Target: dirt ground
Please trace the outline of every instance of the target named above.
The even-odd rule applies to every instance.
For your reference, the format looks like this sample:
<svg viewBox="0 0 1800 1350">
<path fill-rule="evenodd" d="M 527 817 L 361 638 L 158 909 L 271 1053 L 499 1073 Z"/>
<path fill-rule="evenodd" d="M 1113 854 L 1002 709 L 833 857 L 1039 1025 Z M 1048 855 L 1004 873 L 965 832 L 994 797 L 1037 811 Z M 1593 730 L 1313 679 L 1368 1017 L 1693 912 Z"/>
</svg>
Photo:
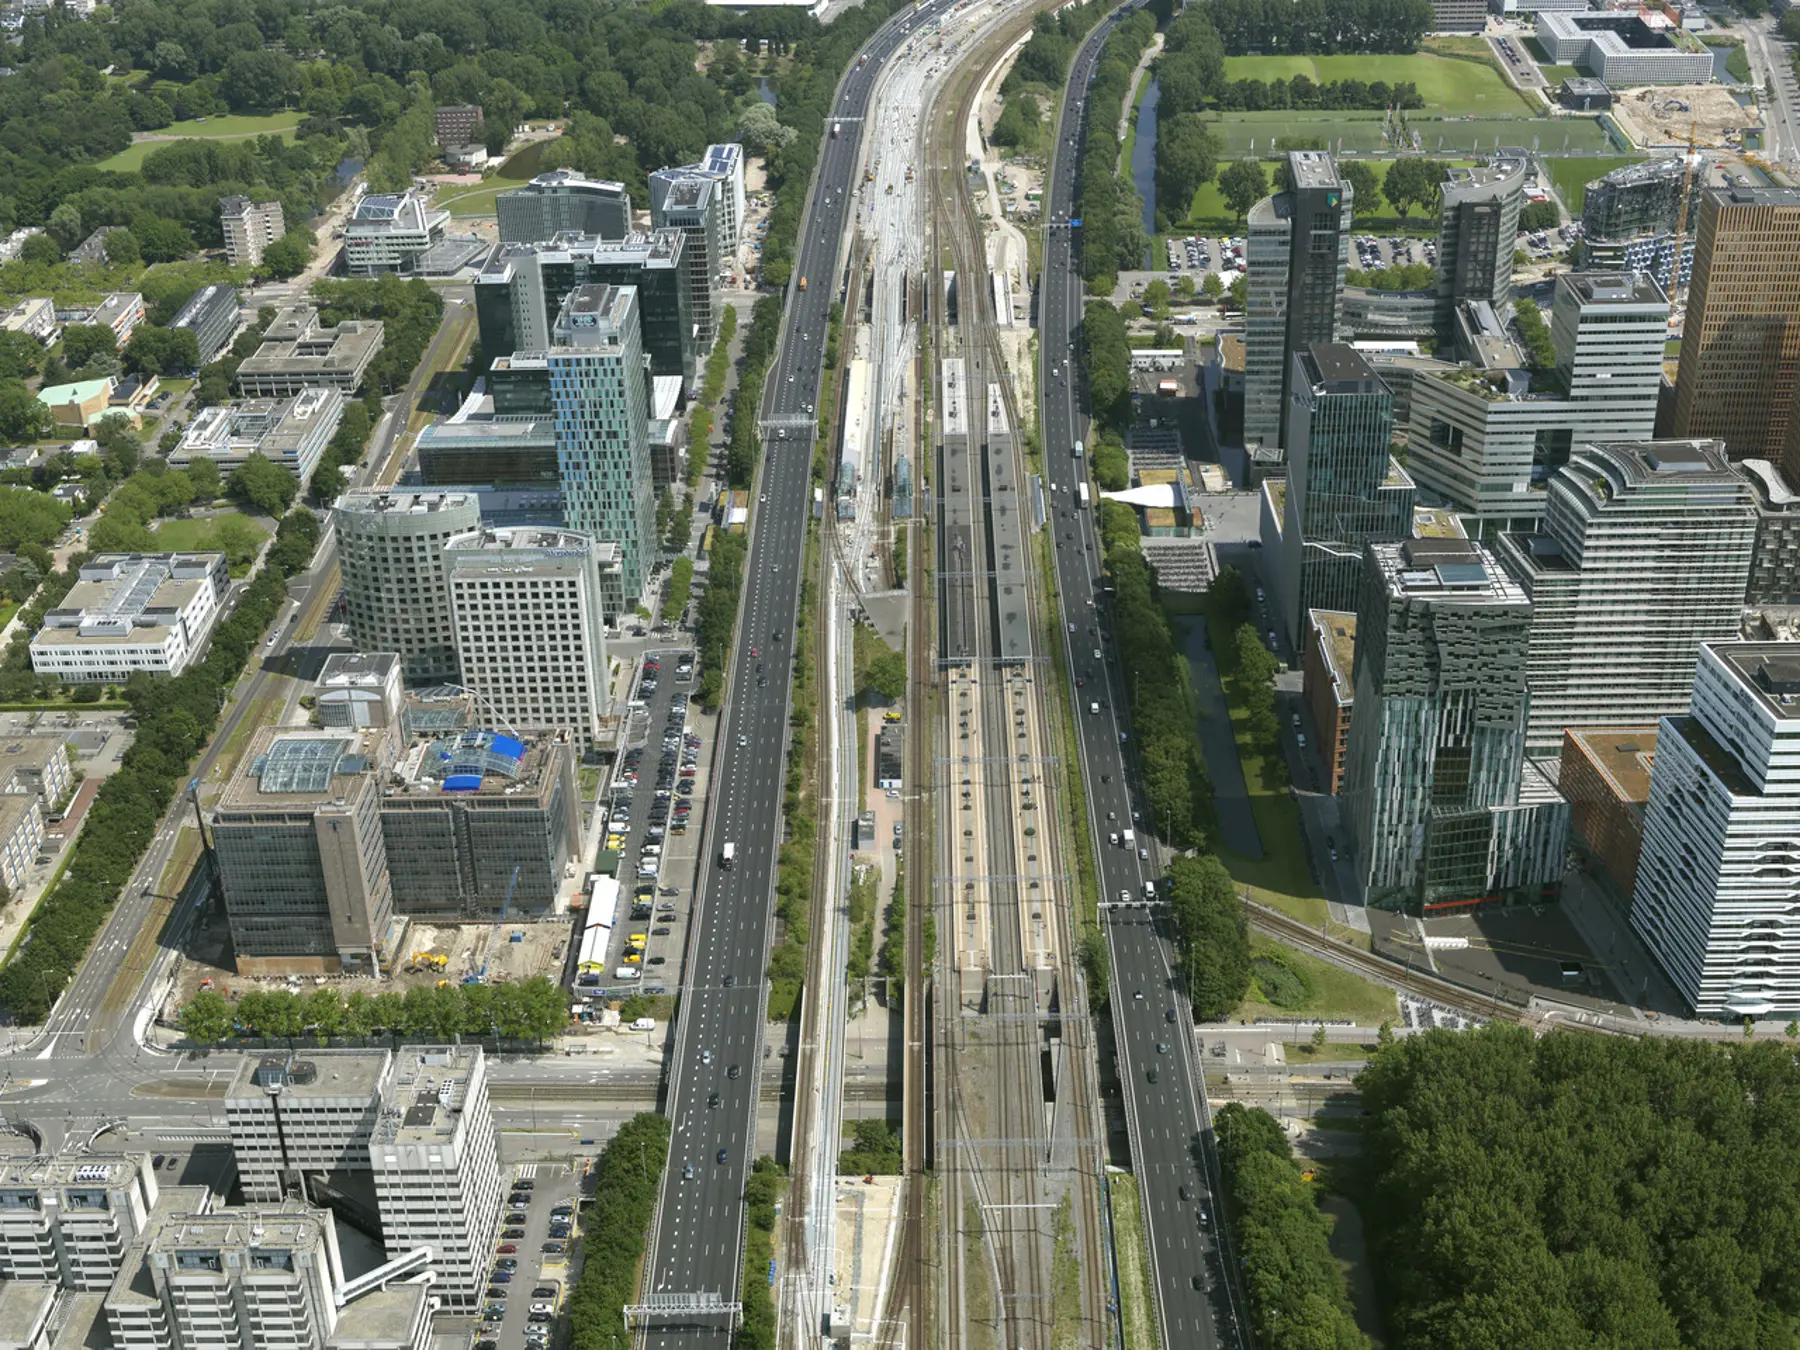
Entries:
<svg viewBox="0 0 1800 1350">
<path fill-rule="evenodd" d="M 1659 86 L 1619 91 L 1612 112 L 1628 135 L 1641 147 L 1686 145 L 1691 125 L 1697 147 L 1725 149 L 1733 146 L 1732 134 L 1763 127 L 1763 120 L 1757 108 L 1741 106 L 1726 90 L 1716 86 Z"/>
</svg>

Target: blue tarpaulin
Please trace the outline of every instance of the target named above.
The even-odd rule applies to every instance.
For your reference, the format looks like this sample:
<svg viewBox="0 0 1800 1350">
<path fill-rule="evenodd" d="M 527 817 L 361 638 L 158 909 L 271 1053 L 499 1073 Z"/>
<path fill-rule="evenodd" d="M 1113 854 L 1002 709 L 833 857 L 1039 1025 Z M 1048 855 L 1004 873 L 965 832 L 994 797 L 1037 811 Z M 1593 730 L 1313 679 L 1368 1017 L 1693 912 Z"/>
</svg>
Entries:
<svg viewBox="0 0 1800 1350">
<path fill-rule="evenodd" d="M 444 791 L 474 791 L 480 789 L 482 782 L 482 776 L 477 774 L 451 774 L 444 779 Z"/>
<path fill-rule="evenodd" d="M 522 759 L 524 754 L 525 747 L 522 742 L 514 738 L 495 733 L 489 747 L 493 752 L 509 758 Z"/>
</svg>

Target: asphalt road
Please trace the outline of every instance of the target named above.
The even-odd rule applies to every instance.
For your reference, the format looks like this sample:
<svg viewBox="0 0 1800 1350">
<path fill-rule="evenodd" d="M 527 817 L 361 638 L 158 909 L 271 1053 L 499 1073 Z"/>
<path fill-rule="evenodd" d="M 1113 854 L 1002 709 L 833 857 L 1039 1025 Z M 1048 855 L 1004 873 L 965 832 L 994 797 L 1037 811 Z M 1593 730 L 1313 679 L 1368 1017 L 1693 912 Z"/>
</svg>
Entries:
<svg viewBox="0 0 1800 1350">
<path fill-rule="evenodd" d="M 672 1144 L 656 1222 L 650 1296 L 711 1294 L 735 1302 L 742 1279 L 742 1195 L 754 1145 L 773 892 L 780 842 L 793 652 L 811 489 L 814 418 L 830 307 L 839 297 L 842 247 L 864 113 L 879 67 L 912 28 L 948 8 L 947 0 L 933 0 L 880 29 L 839 90 L 835 138 L 828 129 L 801 233 L 780 348 L 768 376 L 763 409 L 763 454 L 738 633 L 727 683 L 728 702 L 714 762 L 716 784 L 703 825 L 702 876 L 671 1074 Z M 729 1339 L 727 1318 L 659 1320 L 647 1343 L 658 1348 Z M 725 844 L 735 845 L 734 866 L 720 865 Z"/>
<path fill-rule="evenodd" d="M 1212 1196 L 1202 1150 L 1209 1147 L 1186 993 L 1173 973 L 1161 912 L 1139 908 L 1105 910 L 1112 960 L 1112 1011 L 1135 1167 L 1144 1203 L 1162 1345 L 1191 1347 L 1235 1346 L 1224 1265 L 1216 1240 L 1219 1204 Z M 1046 480 L 1057 486 L 1050 496 L 1062 621 L 1078 630 L 1069 636 L 1071 676 L 1078 679 L 1076 724 L 1103 901 L 1141 898 L 1160 870 L 1135 850 L 1107 845 L 1106 834 L 1132 820 L 1136 801 L 1129 785 L 1124 692 L 1114 656 L 1096 662 L 1087 629 L 1102 617 L 1097 593 L 1101 556 L 1094 511 L 1078 507 L 1072 485 L 1086 480 L 1087 464 L 1073 456 L 1074 441 L 1087 438 L 1087 419 L 1071 365 L 1078 356 L 1083 291 L 1075 252 L 1078 230 L 1070 225 L 1088 85 L 1114 19 L 1091 32 L 1078 52 L 1065 94 L 1045 206 L 1047 226 L 1040 294 L 1041 388 Z"/>
</svg>

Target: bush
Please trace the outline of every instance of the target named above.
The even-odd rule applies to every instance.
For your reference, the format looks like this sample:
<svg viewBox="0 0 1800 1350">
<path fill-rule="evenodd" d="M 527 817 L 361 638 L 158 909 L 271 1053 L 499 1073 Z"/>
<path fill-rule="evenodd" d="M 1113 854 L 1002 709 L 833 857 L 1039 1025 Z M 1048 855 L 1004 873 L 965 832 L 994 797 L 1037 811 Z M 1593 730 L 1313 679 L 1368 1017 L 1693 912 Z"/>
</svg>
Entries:
<svg viewBox="0 0 1800 1350">
<path fill-rule="evenodd" d="M 1275 953 L 1259 953 L 1248 963 L 1259 993 L 1263 1000 L 1278 1007 L 1290 1010 L 1301 1010 L 1314 995 L 1314 987 L 1308 974 Z"/>
<path fill-rule="evenodd" d="M 623 1322 L 623 1308 L 637 1301 L 639 1270 L 668 1157 L 671 1129 L 669 1120 L 652 1112 L 641 1112 L 622 1125 L 594 1164 L 592 1200 L 587 1203 L 583 1223 L 584 1264 L 568 1300 L 574 1350 L 605 1350 Z"/>
<path fill-rule="evenodd" d="M 903 1139 L 885 1119 L 864 1119 L 856 1122 L 853 1133 L 854 1143 L 840 1155 L 839 1173 L 843 1175 L 897 1175 L 903 1170 Z"/>
</svg>

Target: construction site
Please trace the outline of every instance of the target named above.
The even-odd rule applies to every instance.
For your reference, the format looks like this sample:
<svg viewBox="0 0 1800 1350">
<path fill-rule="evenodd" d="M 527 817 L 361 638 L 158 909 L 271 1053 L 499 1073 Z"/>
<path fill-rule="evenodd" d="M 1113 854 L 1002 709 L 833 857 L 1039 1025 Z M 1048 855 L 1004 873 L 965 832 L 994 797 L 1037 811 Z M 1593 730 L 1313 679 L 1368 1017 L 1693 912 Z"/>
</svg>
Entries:
<svg viewBox="0 0 1800 1350">
<path fill-rule="evenodd" d="M 1743 150 L 1745 132 L 1760 133 L 1765 123 L 1755 105 L 1744 106 L 1727 89 L 1714 85 L 1644 87 L 1618 91 L 1611 113 L 1624 131 L 1639 148 L 1648 151 L 1686 147 L 1690 144 L 1702 149 Z"/>
</svg>

